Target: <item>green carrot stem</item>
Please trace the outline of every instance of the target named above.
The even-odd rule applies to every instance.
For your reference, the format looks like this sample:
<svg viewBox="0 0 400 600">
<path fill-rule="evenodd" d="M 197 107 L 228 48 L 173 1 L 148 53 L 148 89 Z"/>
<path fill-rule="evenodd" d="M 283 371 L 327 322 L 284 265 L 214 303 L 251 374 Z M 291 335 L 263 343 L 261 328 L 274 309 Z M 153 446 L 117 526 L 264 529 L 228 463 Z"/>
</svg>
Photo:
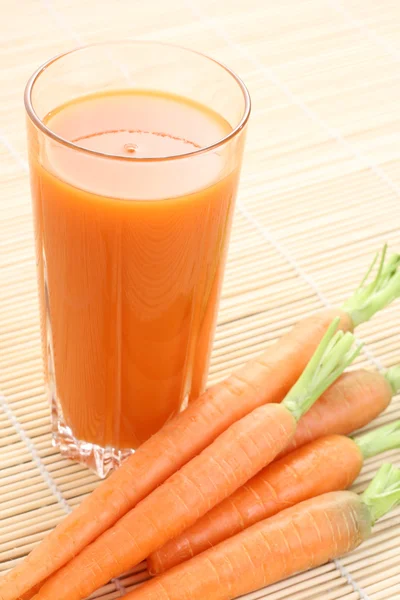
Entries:
<svg viewBox="0 0 400 600">
<path fill-rule="evenodd" d="M 331 324 L 304 371 L 296 383 L 291 389 L 285 398 L 283 403 L 298 421 L 320 396 L 342 373 L 353 361 L 360 352 L 362 345 L 354 347 L 355 337 L 349 332 L 337 331 L 340 319 L 336 318 Z"/>
<path fill-rule="evenodd" d="M 400 447 L 400 419 L 394 422 L 376 429 L 372 431 L 354 438 L 354 442 L 357 444 L 361 451 L 364 459 L 369 458 L 390 450 L 395 449 Z"/>
<path fill-rule="evenodd" d="M 375 257 L 366 275 L 355 293 L 343 304 L 342 309 L 349 314 L 355 327 L 364 322 L 368 321 L 375 313 L 384 308 L 394 300 L 400 296 L 400 254 L 392 254 L 386 262 L 387 246 L 385 245 L 381 253 L 377 272 L 375 277 L 369 284 L 367 281 L 379 257 L 379 252 Z"/>
<path fill-rule="evenodd" d="M 369 486 L 361 497 L 364 504 L 368 507 L 371 516 L 372 526 L 378 520 L 400 503 L 400 469 L 397 468 L 390 464 L 383 464 Z"/>
<path fill-rule="evenodd" d="M 400 365 L 395 365 L 397 366 L 392 367 L 386 372 L 385 377 L 386 379 L 389 383 L 392 389 L 393 393 L 393 395 L 396 395 L 399 391 L 400 393 Z"/>
</svg>

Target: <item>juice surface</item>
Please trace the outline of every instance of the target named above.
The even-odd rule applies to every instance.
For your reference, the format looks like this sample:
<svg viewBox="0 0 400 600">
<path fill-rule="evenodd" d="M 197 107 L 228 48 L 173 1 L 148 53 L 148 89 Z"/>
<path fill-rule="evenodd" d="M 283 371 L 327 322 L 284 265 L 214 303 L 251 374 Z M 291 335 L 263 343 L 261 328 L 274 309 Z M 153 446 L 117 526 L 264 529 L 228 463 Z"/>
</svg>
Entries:
<svg viewBox="0 0 400 600">
<path fill-rule="evenodd" d="M 157 430 L 191 398 L 204 390 L 238 175 L 235 170 L 221 178 L 221 158 L 217 152 L 204 155 L 203 169 L 187 158 L 184 176 L 180 178 L 164 164 L 160 179 L 157 161 L 129 172 L 129 164 L 110 158 L 106 172 L 103 160 L 92 159 L 89 168 L 78 151 L 52 155 L 49 149 L 45 159 L 31 156 L 31 177 L 37 234 L 37 246 L 44 340 L 50 349 L 50 364 L 47 373 L 63 412 L 64 420 L 78 440 L 121 449 L 135 448 Z M 209 145 L 222 138 L 231 130 L 228 123 L 205 107 L 175 96 L 145 91 L 121 91 L 90 96 L 62 106 L 46 118 L 47 127 L 81 147 L 112 155 L 152 158 L 184 154 Z M 159 185 L 154 197 L 145 197 L 150 183 Z M 137 197 L 125 190 L 141 190 Z"/>
</svg>

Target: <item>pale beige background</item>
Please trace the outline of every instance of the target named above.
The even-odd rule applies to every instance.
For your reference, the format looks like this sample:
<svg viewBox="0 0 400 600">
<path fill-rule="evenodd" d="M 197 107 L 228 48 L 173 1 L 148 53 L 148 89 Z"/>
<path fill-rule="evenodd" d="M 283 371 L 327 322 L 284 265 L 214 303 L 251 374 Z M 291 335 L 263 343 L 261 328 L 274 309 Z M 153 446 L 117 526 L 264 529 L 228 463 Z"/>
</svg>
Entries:
<svg viewBox="0 0 400 600">
<path fill-rule="evenodd" d="M 362 276 L 372 253 L 387 241 L 400 252 L 400 6 L 398 0 L 149 0 L 22 0 L 13 3 L 2 0 L 0 10 L 1 45 L 0 64 L 0 175 L 1 187 L 0 210 L 0 387 L 4 394 L 0 408 L 0 571 L 5 571 L 30 550 L 59 519 L 96 485 L 96 478 L 81 467 L 62 459 L 50 444 L 48 409 L 43 395 L 31 216 L 24 133 L 23 87 L 29 75 L 41 63 L 53 55 L 83 43 L 122 38 L 153 39 L 177 43 L 203 51 L 227 63 L 245 79 L 253 99 L 253 111 L 210 377 L 213 382 L 284 333 L 302 315 L 344 299 Z M 400 598 L 399 515 L 397 511 L 377 525 L 373 539 L 357 551 L 337 562 L 248 596 L 273 600 L 393 600 Z M 400 302 L 359 330 L 366 345 L 360 363 L 371 368 L 385 368 L 400 361 Z M 145 578 L 144 566 L 98 593 L 101 598 L 117 598 L 134 583 Z M 369 461 L 356 487 L 362 490 L 382 459 Z M 400 417 L 400 404 L 397 398 L 378 424 Z M 386 457 L 400 465 L 400 452 L 393 452 Z"/>
</svg>

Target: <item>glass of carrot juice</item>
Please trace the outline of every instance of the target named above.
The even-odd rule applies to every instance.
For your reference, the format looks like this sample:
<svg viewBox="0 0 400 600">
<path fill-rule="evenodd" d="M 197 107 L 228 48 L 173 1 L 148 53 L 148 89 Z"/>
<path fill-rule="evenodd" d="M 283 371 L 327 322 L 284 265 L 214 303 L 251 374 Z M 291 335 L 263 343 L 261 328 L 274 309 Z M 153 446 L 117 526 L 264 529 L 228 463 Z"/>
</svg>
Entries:
<svg viewBox="0 0 400 600">
<path fill-rule="evenodd" d="M 38 69 L 29 81 L 25 93 L 31 185 L 34 216 L 46 383 L 52 407 L 53 440 L 63 454 L 89 465 L 102 477 L 202 392 L 205 386 L 250 107 L 249 95 L 242 81 L 222 64 L 195 52 L 165 44 L 127 41 L 82 47 L 54 58 Z"/>
</svg>

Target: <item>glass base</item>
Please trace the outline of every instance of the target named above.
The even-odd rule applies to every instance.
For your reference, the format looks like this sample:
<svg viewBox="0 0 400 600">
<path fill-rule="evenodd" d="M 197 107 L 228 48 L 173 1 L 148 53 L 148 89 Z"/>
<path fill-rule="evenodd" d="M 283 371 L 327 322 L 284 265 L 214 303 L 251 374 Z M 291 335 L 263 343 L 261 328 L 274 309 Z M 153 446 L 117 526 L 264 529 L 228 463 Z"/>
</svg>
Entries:
<svg viewBox="0 0 400 600">
<path fill-rule="evenodd" d="M 65 422 L 54 395 L 50 393 L 51 412 L 52 420 L 52 433 L 53 445 L 57 447 L 61 454 L 67 458 L 80 462 L 95 472 L 102 479 L 106 477 L 109 472 L 120 466 L 124 460 L 135 452 L 131 449 L 117 450 L 111 447 L 102 447 L 91 443 L 76 439 L 73 434 L 70 428 Z"/>
</svg>

